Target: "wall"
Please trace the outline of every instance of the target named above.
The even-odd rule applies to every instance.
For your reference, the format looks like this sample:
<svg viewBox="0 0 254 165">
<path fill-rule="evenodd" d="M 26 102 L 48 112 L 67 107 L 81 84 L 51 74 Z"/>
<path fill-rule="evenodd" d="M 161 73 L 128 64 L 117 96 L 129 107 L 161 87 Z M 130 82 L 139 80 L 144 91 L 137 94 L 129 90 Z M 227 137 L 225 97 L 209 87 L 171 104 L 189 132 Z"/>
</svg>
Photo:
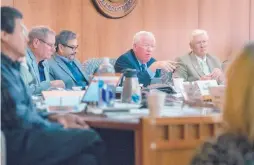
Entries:
<svg viewBox="0 0 254 165">
<path fill-rule="evenodd" d="M 253 40 L 254 40 L 254 0 L 251 0 L 250 5 L 250 11 L 251 9 L 250 14 L 250 39 Z"/>
<path fill-rule="evenodd" d="M 139 1 L 136 7 L 130 14 L 123 18 L 114 20 L 105 18 L 98 13 L 90 0 L 3 0 L 4 3 L 8 2 L 22 11 L 24 15 L 26 24 L 29 28 L 36 25 L 48 25 L 57 32 L 62 29 L 69 29 L 75 31 L 79 36 L 79 45 L 80 45 L 78 57 L 82 61 L 91 57 L 101 57 L 105 56 L 112 57 L 117 57 L 131 47 L 132 43 L 132 37 L 137 31 L 144 30 L 152 31 L 155 35 L 157 40 L 157 48 L 154 56 L 158 59 L 162 60 L 171 59 L 184 54 L 190 50 L 188 44 L 191 31 L 196 28 L 202 28 L 207 30 L 210 36 L 210 52 L 218 56 L 222 61 L 228 58 L 240 47 L 251 38 L 254 39 L 254 0 L 158 0 L 137 0 Z"/>
<path fill-rule="evenodd" d="M 1 0 L 1 6 L 13 6 L 13 2 L 15 1 L 11 0 Z"/>
</svg>

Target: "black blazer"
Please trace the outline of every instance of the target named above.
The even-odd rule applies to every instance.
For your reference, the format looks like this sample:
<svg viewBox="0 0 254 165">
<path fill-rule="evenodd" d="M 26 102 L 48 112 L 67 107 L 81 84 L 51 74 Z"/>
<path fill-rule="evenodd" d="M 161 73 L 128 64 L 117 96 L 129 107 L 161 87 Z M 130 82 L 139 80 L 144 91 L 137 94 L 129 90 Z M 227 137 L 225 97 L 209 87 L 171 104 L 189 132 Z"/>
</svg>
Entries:
<svg viewBox="0 0 254 165">
<path fill-rule="evenodd" d="M 139 83 L 145 85 L 143 86 L 147 86 L 150 85 L 151 81 L 151 79 L 149 73 L 146 71 L 141 71 L 141 68 L 133 50 L 131 49 L 124 54 L 119 57 L 116 62 L 114 67 L 116 72 L 118 73 L 122 73 L 125 69 L 136 69 L 138 72 L 137 76 L 138 76 Z M 156 60 L 154 58 L 151 58 L 146 64 L 148 69 Z M 160 76 L 160 69 L 157 69 L 155 74 L 155 78 L 161 77 Z"/>
</svg>

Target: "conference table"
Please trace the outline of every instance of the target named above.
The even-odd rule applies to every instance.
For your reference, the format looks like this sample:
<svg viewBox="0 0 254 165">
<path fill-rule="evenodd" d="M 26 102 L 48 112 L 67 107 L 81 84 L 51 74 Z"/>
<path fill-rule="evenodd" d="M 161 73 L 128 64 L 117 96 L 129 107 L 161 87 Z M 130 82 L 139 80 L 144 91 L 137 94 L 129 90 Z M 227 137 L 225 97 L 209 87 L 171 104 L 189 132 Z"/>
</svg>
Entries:
<svg viewBox="0 0 254 165">
<path fill-rule="evenodd" d="M 190 160 L 195 150 L 202 142 L 208 138 L 214 137 L 220 130 L 222 126 L 222 121 L 220 111 L 216 110 L 213 106 L 209 106 L 205 104 L 200 105 L 195 102 L 191 104 L 169 98 L 166 102 L 166 106 L 164 106 L 163 110 L 158 117 L 153 117 L 149 116 L 149 109 L 129 108 L 129 111 L 111 111 L 100 113 L 91 113 L 99 109 L 89 105 L 89 111 L 81 112 L 77 113 L 84 118 L 91 127 L 97 130 L 104 129 L 108 131 L 109 139 L 115 138 L 115 133 L 118 131 L 132 132 L 132 136 L 127 135 L 130 139 L 126 139 L 125 143 L 130 144 L 133 150 L 126 154 L 134 154 L 134 159 L 135 165 L 158 165 L 156 164 L 165 165 L 186 165 Z M 63 97 L 64 93 L 68 96 L 69 101 L 72 101 L 69 98 L 70 92 L 60 92 L 55 93 Z M 84 92 L 79 92 L 73 94 L 72 99 L 75 99 L 74 95 L 81 96 Z M 110 148 L 116 141 L 113 140 L 108 147 Z M 48 95 L 52 98 L 52 91 Z M 110 130 L 115 130 L 112 135 Z M 44 98 L 48 97 L 44 93 Z M 119 147 L 123 144 L 118 143 Z M 122 135 L 121 138 L 125 138 Z M 117 157 L 117 152 L 115 156 Z"/>
<path fill-rule="evenodd" d="M 177 104 L 170 106 L 165 106 L 165 109 L 160 117 L 150 117 L 148 109 L 134 109 L 129 112 L 113 112 L 102 114 L 81 114 L 92 128 L 102 128 L 118 130 L 134 131 L 134 141 L 135 165 L 153 165 L 157 164 L 164 165 L 186 165 L 190 160 L 196 148 L 205 140 L 210 137 L 214 137 L 218 132 L 222 125 L 221 114 L 212 108 L 184 106 Z"/>
</svg>

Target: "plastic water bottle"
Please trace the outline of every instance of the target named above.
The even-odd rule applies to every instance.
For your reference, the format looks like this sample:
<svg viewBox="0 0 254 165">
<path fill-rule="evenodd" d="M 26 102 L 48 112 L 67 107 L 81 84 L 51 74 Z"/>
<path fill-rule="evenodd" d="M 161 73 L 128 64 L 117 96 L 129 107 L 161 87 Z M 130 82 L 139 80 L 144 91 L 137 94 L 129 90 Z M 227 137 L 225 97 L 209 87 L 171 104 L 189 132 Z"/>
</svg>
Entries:
<svg viewBox="0 0 254 165">
<path fill-rule="evenodd" d="M 99 74 L 97 75 L 110 74 L 115 74 L 115 70 L 113 65 L 110 64 L 109 58 L 103 58 L 103 60 L 99 67 L 97 73 Z"/>
<path fill-rule="evenodd" d="M 112 84 L 108 83 L 110 82 L 105 81 L 106 77 L 111 75 L 111 76 L 115 74 L 114 66 L 110 64 L 109 59 L 110 58 L 104 58 L 103 61 L 99 67 L 97 71 L 97 73 L 99 77 L 98 85 L 99 87 L 99 104 L 98 102 L 99 107 L 105 107 L 112 106 L 114 105 L 115 97 L 115 89 L 116 87 Z"/>
</svg>

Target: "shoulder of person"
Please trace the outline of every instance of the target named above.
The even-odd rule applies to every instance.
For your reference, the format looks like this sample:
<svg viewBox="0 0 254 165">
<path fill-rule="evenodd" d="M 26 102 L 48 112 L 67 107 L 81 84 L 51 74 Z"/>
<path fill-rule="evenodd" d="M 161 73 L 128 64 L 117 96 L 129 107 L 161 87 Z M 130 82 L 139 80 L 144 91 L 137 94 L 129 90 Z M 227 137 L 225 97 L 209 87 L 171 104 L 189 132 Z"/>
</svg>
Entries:
<svg viewBox="0 0 254 165">
<path fill-rule="evenodd" d="M 123 54 L 118 57 L 117 60 L 124 60 L 128 59 L 129 60 L 130 59 L 133 54 L 134 56 L 133 52 L 134 53 L 131 48 L 130 50 L 129 50 Z"/>
<path fill-rule="evenodd" d="M 220 62 L 220 60 L 217 56 L 209 54 L 205 55 L 208 56 L 206 57 L 217 61 Z"/>
<path fill-rule="evenodd" d="M 249 155 L 253 156 L 253 151 L 251 143 L 250 143 L 246 137 L 233 134 L 229 133 L 226 133 L 221 135 L 214 139 L 207 141 L 204 143 L 202 145 L 197 151 L 191 162 L 191 165 L 211 164 L 212 165 L 216 162 L 219 164 L 223 162 L 226 165 L 234 164 L 237 165 L 244 164 L 243 160 L 245 160 L 243 158 Z"/>
</svg>

